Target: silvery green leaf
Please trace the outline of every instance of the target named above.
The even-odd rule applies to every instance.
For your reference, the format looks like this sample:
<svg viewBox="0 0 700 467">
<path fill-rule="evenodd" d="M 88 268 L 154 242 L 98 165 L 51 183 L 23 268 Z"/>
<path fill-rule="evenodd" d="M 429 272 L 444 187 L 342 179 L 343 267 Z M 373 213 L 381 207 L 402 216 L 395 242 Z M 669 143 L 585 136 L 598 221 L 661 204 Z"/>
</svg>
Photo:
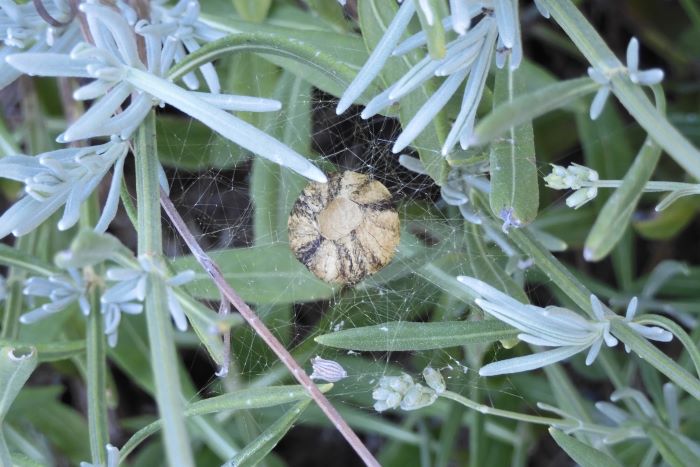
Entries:
<svg viewBox="0 0 700 467">
<path fill-rule="evenodd" d="M 449 76 L 438 89 L 424 104 L 416 113 L 396 140 L 392 148 L 392 153 L 397 153 L 406 148 L 413 140 L 432 120 L 438 112 L 442 109 L 457 90 L 462 83 L 468 72 L 466 68 Z"/>
<path fill-rule="evenodd" d="M 124 165 L 126 158 L 126 153 L 123 157 L 118 158 L 113 167 L 113 173 L 109 191 L 102 210 L 102 213 L 94 229 L 97 233 L 104 233 L 107 229 L 115 217 L 117 213 L 119 202 L 121 183 L 123 175 Z"/>
<path fill-rule="evenodd" d="M 38 364 L 38 356 L 35 347 L 17 347 L 5 346 L 0 349 L 0 420 L 4 420 L 7 413 L 16 398 Z"/>
<path fill-rule="evenodd" d="M 361 118 L 367 119 L 375 115 L 387 107 L 395 103 L 395 101 L 391 100 L 389 96 L 395 86 L 391 86 L 384 91 L 378 94 L 373 98 L 369 101 L 361 113 Z"/>
<path fill-rule="evenodd" d="M 462 35 L 468 31 L 471 25 L 471 20 L 476 16 L 481 13 L 481 5 L 475 2 L 466 2 L 462 0 L 450 0 L 449 4 L 450 6 L 451 16 L 453 24 L 452 27 L 457 34 Z"/>
<path fill-rule="evenodd" d="M 403 154 L 401 154 L 398 159 L 399 164 L 411 171 L 418 174 L 423 175 L 427 175 L 420 159 L 416 158 Z"/>
<path fill-rule="evenodd" d="M 405 1 L 402 5 L 379 42 L 374 49 L 372 53 L 350 85 L 346 89 L 337 105 L 336 114 L 342 114 L 357 99 L 379 73 L 407 26 L 413 16 L 415 9 L 412 1 Z"/>
<path fill-rule="evenodd" d="M 277 111 L 282 108 L 282 104 L 278 100 L 255 97 L 220 94 L 216 94 L 197 92 L 193 92 L 193 94 L 206 102 L 223 110 L 234 111 L 265 112 Z"/>
<path fill-rule="evenodd" d="M 172 318 L 178 330 L 183 331 L 187 331 L 187 320 L 184 311 L 171 287 L 167 287 L 166 292 L 168 304 L 168 308 Z"/>
<path fill-rule="evenodd" d="M 550 14 L 546 6 L 539 0 L 534 0 L 534 3 L 538 11 L 544 18 L 548 19 L 550 18 Z"/>
<path fill-rule="evenodd" d="M 645 298 L 650 298 L 654 296 L 668 280 L 677 275 L 681 274 L 685 276 L 689 275 L 691 271 L 688 265 L 679 261 L 669 260 L 664 260 L 657 265 L 648 276 L 641 293 L 641 296 Z M 633 319 L 634 315 L 628 312 L 626 318 Z M 634 300 L 636 305 L 636 297 L 632 300 Z"/>
<path fill-rule="evenodd" d="M 637 72 L 639 69 L 639 44 L 638 40 L 633 36 L 628 44 L 626 52 L 626 62 L 628 70 L 631 73 Z"/>
<path fill-rule="evenodd" d="M 67 130 L 58 138 L 59 142 L 70 142 L 94 136 L 102 136 L 110 133 L 104 131 L 104 125 L 109 121 L 111 117 L 121 106 L 126 98 L 131 94 L 132 90 L 130 86 L 126 83 L 118 83 L 110 92 L 99 99 L 77 120 L 69 126 Z"/>
<path fill-rule="evenodd" d="M 463 134 L 471 136 L 473 126 L 477 107 L 482 95 L 492 56 L 496 37 L 496 30 L 495 23 L 487 17 L 480 22 L 485 22 L 485 27 L 488 26 L 488 31 L 485 36 L 479 55 L 473 65 L 466 85 L 461 105 L 460 111 L 446 139 L 441 152 L 444 157 L 449 153 L 456 142 L 460 139 Z"/>
<path fill-rule="evenodd" d="M 658 68 L 640 71 L 630 74 L 630 78 L 632 82 L 637 84 L 651 86 L 660 83 L 664 78 L 664 71 Z"/>
<path fill-rule="evenodd" d="M 511 126 L 504 137 L 491 142 L 490 159 L 491 189 L 489 201 L 492 212 L 499 216 L 503 213 L 507 213 L 507 218 L 500 217 L 507 223 L 517 228 L 532 222 L 537 215 L 539 204 L 538 171 L 535 155 L 534 135 L 531 121 L 525 121 L 516 126 Z M 496 71 L 496 83 L 494 89 L 494 110 L 500 106 L 511 104 L 524 89 L 523 74 L 509 68 Z"/>
<path fill-rule="evenodd" d="M 586 349 L 588 345 L 582 346 L 570 346 L 562 347 L 521 357 L 517 357 L 488 364 L 482 367 L 479 371 L 479 376 L 496 376 L 498 375 L 523 372 L 541 368 L 566 359 Z"/>
<path fill-rule="evenodd" d="M 515 41 L 517 17 L 513 2 L 513 0 L 494 0 L 494 9 L 499 35 L 505 47 L 512 49 Z"/>
<path fill-rule="evenodd" d="M 586 239 L 583 255 L 587 261 L 598 261 L 607 256 L 621 238 L 625 229 L 620 227 L 627 225 L 642 194 L 645 185 L 655 169 L 661 154 L 661 149 L 652 138 L 648 137 L 641 148 L 632 165 L 623 179 L 622 183 L 608 199 L 600 212 Z"/>
<path fill-rule="evenodd" d="M 589 113 L 591 120 L 595 120 L 599 117 L 603 110 L 606 102 L 611 91 L 610 87 L 606 86 L 602 86 L 596 93 L 592 101 Z"/>
<path fill-rule="evenodd" d="M 422 29 L 421 31 L 411 36 L 396 46 L 391 55 L 394 56 L 401 56 L 426 44 L 427 42 L 426 32 Z M 453 23 L 452 16 L 448 16 L 442 19 L 442 26 L 446 29 L 451 28 Z"/>
<path fill-rule="evenodd" d="M 123 17 L 115 11 L 105 6 L 91 3 L 82 3 L 78 8 L 85 13 L 96 46 L 101 49 L 106 50 L 111 50 L 115 55 L 119 55 L 124 63 L 130 66 L 143 67 L 137 51 L 136 42 L 132 31 L 128 24 Z M 103 28 L 106 28 L 110 34 L 106 34 Z"/>
<path fill-rule="evenodd" d="M 7 56 L 5 60 L 9 65 L 22 72 L 31 76 L 69 77 L 92 78 L 91 74 L 87 70 L 87 66 L 93 61 L 85 60 L 69 60 L 67 55 L 58 53 L 21 53 Z"/>
<path fill-rule="evenodd" d="M 623 466 L 619 462 L 609 455 L 573 437 L 568 435 L 561 431 L 553 428 L 549 428 L 549 433 L 555 441 L 575 462 L 583 467 L 619 467 Z"/>
<path fill-rule="evenodd" d="M 207 103 L 170 82 L 136 69 L 129 69 L 126 75 L 126 80 L 138 88 L 167 103 L 207 125 L 218 133 L 243 147 L 260 156 L 283 166 L 287 167 L 308 178 L 323 183 L 327 180 L 325 175 L 310 162 L 287 146 L 249 124 Z"/>
</svg>

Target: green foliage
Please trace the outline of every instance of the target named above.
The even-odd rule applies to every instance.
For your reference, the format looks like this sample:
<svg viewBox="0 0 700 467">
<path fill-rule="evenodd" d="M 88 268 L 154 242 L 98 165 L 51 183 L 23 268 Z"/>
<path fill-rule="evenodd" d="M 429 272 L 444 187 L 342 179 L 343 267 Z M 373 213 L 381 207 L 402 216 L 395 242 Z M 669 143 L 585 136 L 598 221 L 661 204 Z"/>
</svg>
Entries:
<svg viewBox="0 0 700 467">
<path fill-rule="evenodd" d="M 9 465 L 252 465 L 283 466 L 297 462 L 341 464 L 337 420 L 330 422 L 309 389 L 318 388 L 384 466 L 486 466 L 539 464 L 567 456 L 581 466 L 696 465 L 700 452 L 700 298 L 697 244 L 700 169 L 697 54 L 700 8 L 691 0 L 660 6 L 629 0 L 587 19 L 588 2 L 538 0 L 536 5 L 552 14 L 547 22 L 528 1 L 497 0 L 470 21 L 493 20 L 491 33 L 478 37 L 474 45 L 495 42 L 471 125 L 443 155 L 445 143 L 463 108 L 463 94 L 479 87 L 470 79 L 475 63 L 464 64 L 465 78 L 399 158 L 390 151 L 399 131 L 417 117 L 450 77 L 428 67 L 445 58 L 463 35 L 443 18 L 471 2 L 360 0 L 342 5 L 334 0 L 219 0 L 202 2 L 197 22 L 179 31 L 199 41 L 161 75 L 132 62 L 123 74 L 100 71 L 100 79 L 112 79 L 109 90 L 141 79 L 153 88 L 128 88 L 121 106 L 104 126 L 132 117 L 140 95 L 152 93 L 145 105 L 169 104 L 167 89 L 213 102 L 206 66 L 215 70 L 224 93 L 279 101 L 280 111 L 223 110 L 271 137 L 326 173 L 347 169 L 369 174 L 389 188 L 401 220 L 401 239 L 389 266 L 351 286 L 323 283 L 293 256 L 288 244 L 287 221 L 291 207 L 308 182 L 277 154 L 255 153 L 257 140 L 236 141 L 199 119 L 172 109 L 148 110 L 125 137 L 133 154 L 107 172 L 114 186 L 96 179 L 88 196 L 66 195 L 58 209 L 82 203 L 79 220 L 58 231 L 59 215 L 35 211 L 24 216 L 47 219 L 28 234 L 0 244 L 0 465 Z M 51 139 L 82 114 L 95 117 L 108 96 L 85 105 L 72 98 L 78 82 L 59 73 L 60 81 L 5 83 L 12 64 L 35 68 L 15 57 L 0 73 L 7 95 L 17 94 L 0 125 L 1 202 L 10 211 L 22 197 L 56 203 L 52 184 L 67 172 L 49 154 L 61 147 Z M 392 53 L 354 104 L 362 107 L 407 76 L 426 74 L 415 90 L 390 102 L 366 122 L 355 107 L 338 116 L 335 105 L 382 41 L 400 7 L 416 8 L 398 42 L 418 41 L 408 53 Z M 107 234 L 93 231 L 108 196 L 123 205 Z M 188 244 L 165 202 L 170 198 L 209 258 Z M 638 58 L 664 67 L 664 81 L 645 80 Z M 632 32 L 644 46 L 638 57 L 619 58 Z M 242 298 L 225 317 L 225 290 L 216 273 Z M 323 363 L 343 369 L 348 376 L 322 385 Z M 33 43 L 11 45 L 14 30 L 3 43 L 2 55 L 22 55 Z M 319 385 L 295 384 L 300 370 L 287 368 L 292 359 Z M 246 305 L 270 334 L 246 324 Z M 104 133 L 76 139 L 75 144 L 102 144 Z M 32 164 L 44 169 L 32 186 L 25 170 Z M 153 47 L 147 32 L 138 36 L 144 55 Z M 521 63 L 517 57 L 521 34 L 527 40 Z M 673 202 L 659 205 L 661 191 L 670 191 Z M 502 43 L 509 31 L 518 36 L 509 48 Z M 2 7 L 3 21 L 13 25 L 8 5 Z M 196 94 L 188 89 L 194 77 L 202 85 Z M 42 161 L 10 157 L 23 152 Z M 188 326 L 177 330 L 179 312 Z M 41 322 L 25 318 L 43 312 Z"/>
</svg>

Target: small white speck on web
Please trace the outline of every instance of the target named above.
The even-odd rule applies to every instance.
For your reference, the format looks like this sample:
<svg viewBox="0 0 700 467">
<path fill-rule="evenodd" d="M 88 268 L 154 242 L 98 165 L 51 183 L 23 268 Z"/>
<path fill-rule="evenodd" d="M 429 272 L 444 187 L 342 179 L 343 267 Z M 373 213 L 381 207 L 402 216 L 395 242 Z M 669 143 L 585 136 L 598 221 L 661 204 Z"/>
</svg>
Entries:
<svg viewBox="0 0 700 467">
<path fill-rule="evenodd" d="M 390 330 L 385 326 L 383 326 L 379 329 L 384 332 L 388 332 Z"/>
<path fill-rule="evenodd" d="M 332 360 L 328 360 L 324 359 L 319 356 L 316 356 L 311 360 L 313 371 L 309 378 L 316 380 L 321 380 L 333 383 L 341 380 L 347 377 L 348 375 L 345 369 L 338 363 Z"/>
<path fill-rule="evenodd" d="M 343 319 L 342 321 L 338 323 L 332 328 L 333 332 L 337 332 L 343 329 L 345 324 L 345 322 Z"/>
</svg>

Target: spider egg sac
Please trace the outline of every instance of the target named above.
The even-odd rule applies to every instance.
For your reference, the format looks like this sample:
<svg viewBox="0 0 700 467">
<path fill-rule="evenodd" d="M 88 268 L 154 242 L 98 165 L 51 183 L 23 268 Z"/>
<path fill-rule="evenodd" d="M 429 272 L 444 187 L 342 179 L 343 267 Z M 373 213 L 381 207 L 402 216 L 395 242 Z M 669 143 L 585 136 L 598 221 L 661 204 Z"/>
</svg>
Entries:
<svg viewBox="0 0 700 467">
<path fill-rule="evenodd" d="M 330 175 L 327 183 L 310 182 L 295 203 L 288 220 L 290 246 L 296 258 L 318 277 L 326 282 L 351 285 L 376 272 L 388 264 L 394 255 L 400 236 L 399 216 L 393 206 L 391 194 L 384 185 L 366 175 L 350 171 Z"/>
</svg>

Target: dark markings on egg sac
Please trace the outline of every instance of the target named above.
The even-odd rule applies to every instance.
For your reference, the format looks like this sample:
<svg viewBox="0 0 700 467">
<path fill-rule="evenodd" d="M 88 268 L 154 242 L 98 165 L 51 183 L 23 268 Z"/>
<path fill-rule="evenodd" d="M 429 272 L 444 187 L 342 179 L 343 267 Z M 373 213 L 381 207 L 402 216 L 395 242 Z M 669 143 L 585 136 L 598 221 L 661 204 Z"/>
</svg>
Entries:
<svg viewBox="0 0 700 467">
<path fill-rule="evenodd" d="M 314 255 L 315 255 L 323 240 L 320 235 L 312 241 L 304 245 L 295 252 L 298 259 L 305 265 L 309 263 Z"/>
<path fill-rule="evenodd" d="M 363 180 L 361 184 L 357 185 L 353 191 L 353 194 L 359 194 L 365 191 L 369 185 L 373 180 L 368 177 Z"/>
<path fill-rule="evenodd" d="M 355 276 L 354 272 L 354 265 L 352 256 L 349 251 L 345 246 L 340 243 L 335 243 L 337 253 L 342 269 L 342 275 L 350 279 L 349 283 L 352 283 Z"/>
<path fill-rule="evenodd" d="M 333 174 L 329 180 L 328 185 L 328 191 L 329 199 L 333 199 L 340 193 L 342 186 L 343 177 L 339 174 Z"/>
<path fill-rule="evenodd" d="M 361 206 L 366 209 L 378 212 L 380 212 L 394 209 L 393 201 L 389 199 L 388 200 L 384 200 L 362 205 Z"/>
</svg>

